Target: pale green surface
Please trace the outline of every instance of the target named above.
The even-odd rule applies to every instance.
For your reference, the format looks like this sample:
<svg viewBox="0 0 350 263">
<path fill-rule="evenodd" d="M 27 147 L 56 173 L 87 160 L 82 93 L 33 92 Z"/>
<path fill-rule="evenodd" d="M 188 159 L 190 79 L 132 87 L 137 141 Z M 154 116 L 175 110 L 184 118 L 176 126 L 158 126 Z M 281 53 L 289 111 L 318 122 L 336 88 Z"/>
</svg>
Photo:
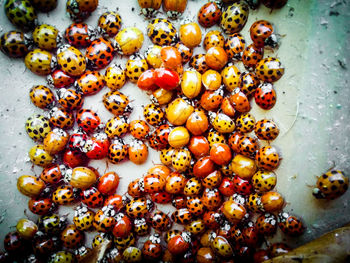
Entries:
<svg viewBox="0 0 350 263">
<path fill-rule="evenodd" d="M 278 100 L 273 110 L 266 112 L 259 109 L 254 104 L 252 112 L 258 120 L 265 117 L 274 119 L 280 125 L 281 133 L 278 139 L 272 143 L 280 149 L 283 157 L 281 165 L 277 171 L 278 177 L 277 190 L 281 192 L 288 202 L 285 209 L 303 217 L 308 228 L 307 232 L 302 238 L 288 241 L 290 245 L 295 246 L 348 221 L 350 217 L 349 204 L 350 191 L 340 199 L 330 202 L 319 201 L 312 198 L 310 185 L 315 184 L 316 176 L 327 170 L 334 160 L 337 168 L 343 169 L 350 175 L 348 160 L 350 151 L 349 134 L 349 70 L 341 69 L 337 60 L 347 62 L 349 58 L 349 7 L 342 2 L 331 7 L 334 3 L 327 1 L 290 0 L 287 6 L 280 10 L 270 11 L 262 7 L 257 11 L 251 11 L 247 25 L 242 32 L 250 44 L 248 33 L 249 26 L 257 19 L 266 19 L 276 24 L 278 32 L 283 35 L 281 47 L 274 53 L 268 52 L 265 54 L 279 57 L 287 69 L 283 78 L 275 84 Z M 32 170 L 31 165 L 27 160 L 26 151 L 35 144 L 25 135 L 24 124 L 27 117 L 33 113 L 42 111 L 30 104 L 28 93 L 30 87 L 35 84 L 45 84 L 44 78 L 33 75 L 30 71 L 25 69 L 24 63 L 20 60 L 12 60 L 0 54 L 1 75 L 0 120 L 0 177 L 3 187 L 0 193 L 0 241 L 9 230 L 13 230 L 18 219 L 23 217 L 28 198 L 19 194 L 16 189 L 16 178 L 23 174 L 39 174 L 41 169 L 37 167 Z M 158 154 L 153 150 L 147 163 L 139 167 L 129 162 L 118 165 L 109 165 L 109 170 L 116 169 L 122 178 L 118 193 L 124 193 L 130 179 L 142 176 L 152 164 L 151 159 L 158 161 Z M 119 10 L 123 20 L 123 27 L 136 25 L 146 33 L 146 25 L 141 16 L 134 16 L 138 13 L 137 0 L 124 2 Z M 60 1 L 58 8 L 49 15 L 39 13 L 39 20 L 54 24 L 61 31 L 67 27 L 70 22 L 64 15 L 64 1 Z M 142 111 L 139 105 L 148 103 L 148 97 L 129 82 L 121 91 L 132 95 L 136 107 L 130 119 L 141 118 Z M 101 105 L 101 97 L 108 90 L 106 88 L 97 95 L 86 99 L 84 106 L 97 111 L 104 122 L 112 116 Z M 115 9 L 120 1 L 100 0 L 100 7 L 87 22 L 95 27 L 98 16 L 105 11 Z M 194 18 L 202 1 L 190 1 L 184 17 Z M 0 12 L 0 22 L 2 33 L 14 28 L 7 22 L 4 12 Z M 105 162 L 95 161 L 90 165 L 100 168 L 102 174 L 105 170 Z M 329 11 L 339 11 L 339 16 L 329 16 Z M 142 51 L 150 44 L 146 36 Z M 137 10 L 131 15 L 131 6 L 135 6 Z M 113 62 L 126 62 L 118 57 Z M 201 49 L 197 48 L 194 53 L 202 53 Z M 295 8 L 292 17 L 290 9 Z M 275 240 L 281 240 L 278 235 Z M 132 15 L 134 20 L 128 19 Z M 34 217 L 28 212 L 30 218 Z"/>
</svg>

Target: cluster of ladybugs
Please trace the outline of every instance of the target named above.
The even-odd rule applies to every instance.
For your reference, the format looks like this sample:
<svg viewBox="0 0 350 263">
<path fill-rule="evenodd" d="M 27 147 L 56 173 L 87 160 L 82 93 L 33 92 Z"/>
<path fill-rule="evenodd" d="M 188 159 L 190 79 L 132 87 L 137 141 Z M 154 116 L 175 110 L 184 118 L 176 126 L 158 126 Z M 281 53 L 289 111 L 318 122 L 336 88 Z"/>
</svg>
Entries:
<svg viewBox="0 0 350 263">
<path fill-rule="evenodd" d="M 183 22 L 178 32 L 169 19 L 153 18 L 147 28 L 147 34 L 153 43 L 143 57 L 136 53 L 142 46 L 144 38 L 142 31 L 135 27 L 121 28 L 121 18 L 117 12 L 106 12 L 99 17 L 97 30 L 93 30 L 81 21 L 97 8 L 98 0 L 67 0 L 67 10 L 74 21 L 66 30 L 64 36 L 69 45 L 63 45 L 63 39 L 55 27 L 44 24 L 36 26 L 30 39 L 19 31 L 10 31 L 1 37 L 1 51 L 12 57 L 24 57 L 27 68 L 38 75 L 47 75 L 49 87 L 39 85 L 30 89 L 30 98 L 34 105 L 49 112 L 48 117 L 38 114 L 31 116 L 26 123 L 26 131 L 33 140 L 41 142 L 29 151 L 31 162 L 44 168 L 39 177 L 24 175 L 18 178 L 17 187 L 20 192 L 30 197 L 28 204 L 30 211 L 41 216 L 37 224 L 27 219 L 21 219 L 17 224 L 16 231 L 7 234 L 4 243 L 6 252 L 0 254 L 1 262 L 20 260 L 27 262 L 79 262 L 91 257 L 91 249 L 83 245 L 85 231 L 93 229 L 99 232 L 92 241 L 92 249 L 106 242 L 111 246 L 101 262 L 138 262 L 144 260 L 171 262 L 230 262 L 244 260 L 259 262 L 289 251 L 289 247 L 283 243 L 272 244 L 266 249 L 258 249 L 264 236 L 274 235 L 278 226 L 286 235 L 297 236 L 303 233 L 304 227 L 301 219 L 283 211 L 284 199 L 274 188 L 278 179 L 273 171 L 279 166 L 280 158 L 277 150 L 269 145 L 259 148 L 259 140 L 273 141 L 278 135 L 280 130 L 275 122 L 265 119 L 257 121 L 249 112 L 251 108 L 249 98 L 254 97 L 256 104 L 267 111 L 275 105 L 276 94 L 272 84 L 284 75 L 284 68 L 277 58 L 263 58 L 264 46 L 277 46 L 277 37 L 271 24 L 263 19 L 250 26 L 251 45 L 247 45 L 240 32 L 248 19 L 249 7 L 244 1 L 236 1 L 225 8 L 216 2 L 208 2 L 198 11 L 198 23 L 203 27 L 208 28 L 218 23 L 227 37 L 217 30 L 210 30 L 202 42 L 207 53 L 193 56 L 193 49 L 202 43 L 201 27 L 195 22 Z M 106 159 L 116 164 L 127 158 L 136 164 L 143 164 L 148 156 L 147 140 L 150 147 L 159 151 L 162 164 L 153 166 L 145 176 L 129 183 L 128 190 L 129 197 L 116 194 L 120 177 L 113 171 L 100 176 L 95 169 L 87 166 L 88 159 Z M 36 17 L 33 6 L 46 3 L 45 11 L 55 7 L 57 1 L 6 0 L 5 9 L 10 21 L 24 29 L 34 28 Z M 127 117 L 131 110 L 128 97 L 119 91 L 128 79 L 149 93 L 152 102 L 144 107 L 144 120 L 129 121 Z M 339 171 L 331 171 L 320 177 L 314 195 L 332 200 L 344 193 L 348 186 L 348 179 Z M 163 0 L 153 1 L 139 0 L 141 11 L 147 18 L 154 16 L 162 5 L 170 20 L 178 18 L 186 9 L 187 0 Z M 103 125 L 97 114 L 91 110 L 82 108 L 84 97 L 98 92 L 105 86 L 111 89 L 103 97 L 103 105 L 116 116 Z M 79 200 L 83 203 L 74 209 L 73 224 L 68 225 L 65 217 L 54 214 L 57 206 L 70 204 Z M 124 69 L 117 65 L 109 65 L 104 75 L 97 71 L 108 66 L 116 52 L 130 57 Z M 155 207 L 154 203 L 173 205 L 177 210 L 170 216 Z M 128 132 L 136 139 L 127 146 L 120 138 Z M 280 8 L 286 1 L 265 1 L 269 8 Z M 135 247 L 137 236 L 148 236 L 142 248 Z M 242 61 L 248 71 L 242 73 L 232 62 Z M 184 226 L 184 230 L 171 230 L 173 222 Z M 79 129 L 68 134 L 76 121 Z M 86 48 L 85 55 L 77 48 Z M 188 61 L 190 69 L 182 68 Z M 156 232 L 148 237 L 151 228 Z M 57 99 L 51 88 L 56 89 Z M 38 47 L 32 50 L 33 43 Z"/>
</svg>

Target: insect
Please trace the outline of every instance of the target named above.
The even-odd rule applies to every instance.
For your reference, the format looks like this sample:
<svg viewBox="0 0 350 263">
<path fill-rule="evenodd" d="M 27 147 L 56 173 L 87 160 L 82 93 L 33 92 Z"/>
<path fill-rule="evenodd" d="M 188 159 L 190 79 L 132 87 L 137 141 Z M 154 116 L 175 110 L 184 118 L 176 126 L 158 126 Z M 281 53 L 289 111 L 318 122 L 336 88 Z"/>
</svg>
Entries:
<svg viewBox="0 0 350 263">
<path fill-rule="evenodd" d="M 312 194 L 317 198 L 322 199 L 327 199 L 329 200 L 337 198 L 344 194 L 347 190 L 349 185 L 349 178 L 345 176 L 343 172 L 339 170 L 330 170 L 319 177 L 317 181 L 316 186 L 313 190 Z"/>
</svg>

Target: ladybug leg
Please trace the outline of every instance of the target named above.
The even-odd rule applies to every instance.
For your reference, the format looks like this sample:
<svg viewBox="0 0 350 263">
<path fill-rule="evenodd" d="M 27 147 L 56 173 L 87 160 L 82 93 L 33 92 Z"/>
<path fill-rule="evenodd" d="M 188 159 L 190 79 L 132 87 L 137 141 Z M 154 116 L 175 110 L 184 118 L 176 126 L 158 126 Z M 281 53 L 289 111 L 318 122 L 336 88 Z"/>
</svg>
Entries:
<svg viewBox="0 0 350 263">
<path fill-rule="evenodd" d="M 332 165 L 331 166 L 327 171 L 329 171 L 333 170 L 336 166 L 336 164 L 334 160 L 331 161 Z"/>
</svg>

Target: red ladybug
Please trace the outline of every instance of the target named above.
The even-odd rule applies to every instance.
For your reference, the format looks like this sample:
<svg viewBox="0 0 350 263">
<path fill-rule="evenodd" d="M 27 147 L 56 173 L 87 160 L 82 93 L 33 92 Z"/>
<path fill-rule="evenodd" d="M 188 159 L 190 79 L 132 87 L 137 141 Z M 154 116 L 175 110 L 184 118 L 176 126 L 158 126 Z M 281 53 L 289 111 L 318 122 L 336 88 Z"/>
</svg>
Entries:
<svg viewBox="0 0 350 263">
<path fill-rule="evenodd" d="M 242 178 L 236 175 L 235 175 L 232 180 L 233 184 L 233 188 L 236 193 L 244 195 L 248 195 L 252 193 L 254 188 L 253 187 L 253 186 L 249 180 L 242 179 Z"/>
<path fill-rule="evenodd" d="M 137 85 L 141 90 L 150 91 L 154 90 L 158 88 L 155 81 L 155 70 L 153 69 L 148 69 L 140 75 L 139 79 L 138 77 Z"/>
<path fill-rule="evenodd" d="M 80 109 L 77 113 L 76 120 L 78 125 L 84 132 L 88 133 L 93 131 L 99 126 L 101 122 L 100 118 L 97 114 L 97 113 L 89 109 Z"/>
<path fill-rule="evenodd" d="M 103 204 L 103 197 L 101 193 L 99 192 L 97 188 L 93 187 L 91 187 L 81 192 L 81 194 L 82 202 L 88 206 L 90 208 L 97 208 L 102 206 Z"/>
<path fill-rule="evenodd" d="M 273 87 L 273 84 L 269 83 L 262 83 L 256 90 L 254 96 L 256 104 L 260 107 L 265 110 L 269 110 L 274 107 L 277 98 L 276 97 L 276 92 Z"/>
<path fill-rule="evenodd" d="M 163 68 L 156 68 L 154 72 L 155 84 L 161 88 L 168 90 L 172 90 L 176 88 L 180 83 L 180 79 L 179 74 L 175 71 L 169 69 Z"/>
<path fill-rule="evenodd" d="M 107 173 L 100 177 L 97 185 L 97 189 L 99 190 L 101 194 L 108 195 L 115 193 L 115 192 L 118 187 L 120 179 L 117 173 L 112 171 Z"/>
<path fill-rule="evenodd" d="M 88 67 L 94 69 L 101 69 L 105 67 L 112 61 L 114 49 L 110 42 L 101 37 L 91 42 L 90 46 L 86 49 L 86 57 L 88 60 Z"/>
<path fill-rule="evenodd" d="M 168 249 L 171 254 L 176 255 L 180 255 L 185 253 L 190 247 L 191 239 L 189 233 L 185 232 L 182 232 L 181 235 L 177 235 L 171 238 L 168 242 Z"/>
<path fill-rule="evenodd" d="M 84 151 L 86 152 L 86 156 L 90 159 L 101 159 L 105 158 L 108 154 L 108 152 L 110 145 L 110 141 L 108 140 L 108 136 L 103 132 L 94 133 L 90 140 L 88 140 L 84 147 Z"/>
</svg>

